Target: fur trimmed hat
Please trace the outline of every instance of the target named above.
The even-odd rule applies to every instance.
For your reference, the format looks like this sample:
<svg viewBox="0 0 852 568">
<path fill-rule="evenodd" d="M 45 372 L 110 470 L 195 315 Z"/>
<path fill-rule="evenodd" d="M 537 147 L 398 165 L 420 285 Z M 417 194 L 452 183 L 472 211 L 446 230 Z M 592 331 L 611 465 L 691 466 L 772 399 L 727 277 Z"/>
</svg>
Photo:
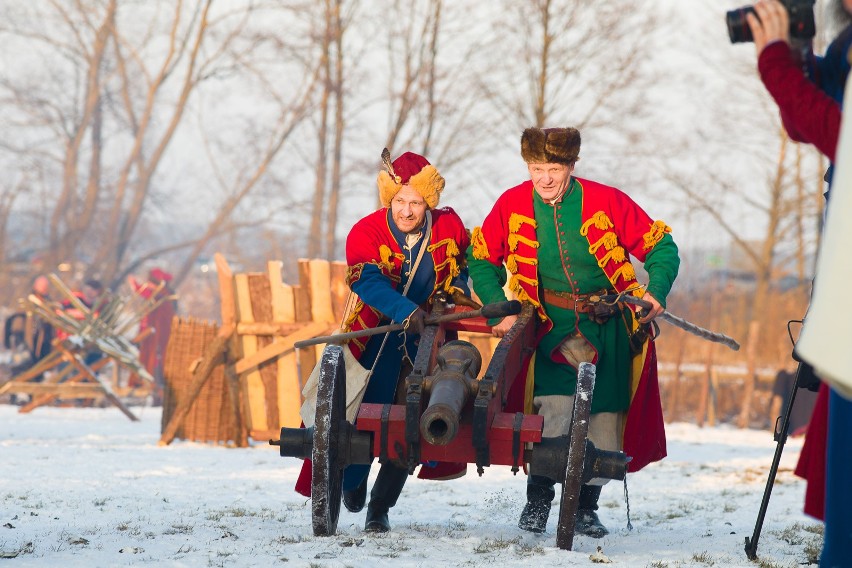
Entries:
<svg viewBox="0 0 852 568">
<path fill-rule="evenodd" d="M 581 142 L 580 133 L 576 128 L 566 127 L 568 128 L 528 128 L 524 130 L 521 139 L 521 155 L 526 163 L 557 163 L 569 165 L 573 165 L 578 159 Z"/>
<path fill-rule="evenodd" d="M 382 161 L 385 168 L 379 172 L 377 182 L 381 204 L 385 207 L 389 206 L 391 201 L 398 191 L 406 184 L 416 190 L 423 198 L 429 208 L 434 209 L 438 204 L 440 197 L 445 185 L 445 181 L 436 168 L 430 164 L 426 158 L 411 152 L 404 153 L 391 163 L 389 151 L 385 148 L 382 153 Z"/>
</svg>

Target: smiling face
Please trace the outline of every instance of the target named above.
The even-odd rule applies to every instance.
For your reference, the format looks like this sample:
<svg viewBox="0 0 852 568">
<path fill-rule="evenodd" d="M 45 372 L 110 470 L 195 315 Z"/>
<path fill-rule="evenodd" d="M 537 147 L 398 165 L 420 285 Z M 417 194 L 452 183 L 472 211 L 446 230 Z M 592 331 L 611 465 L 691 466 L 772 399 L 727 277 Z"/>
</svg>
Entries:
<svg viewBox="0 0 852 568">
<path fill-rule="evenodd" d="M 423 224 L 427 207 L 426 203 L 422 196 L 414 189 L 410 186 L 406 184 L 398 191 L 391 201 L 392 218 L 398 229 L 405 233 L 413 233 L 418 231 Z"/>
<path fill-rule="evenodd" d="M 559 196 L 567 186 L 571 174 L 575 166 L 558 163 L 528 163 L 528 170 L 536 192 L 545 200 L 551 200 Z"/>
</svg>

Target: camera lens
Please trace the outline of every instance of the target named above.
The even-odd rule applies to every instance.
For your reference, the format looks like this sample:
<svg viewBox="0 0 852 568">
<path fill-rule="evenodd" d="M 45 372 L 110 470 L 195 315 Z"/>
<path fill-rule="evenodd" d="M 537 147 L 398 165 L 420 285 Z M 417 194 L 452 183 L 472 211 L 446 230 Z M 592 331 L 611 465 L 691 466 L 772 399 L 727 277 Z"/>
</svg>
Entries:
<svg viewBox="0 0 852 568">
<path fill-rule="evenodd" d="M 731 43 L 753 42 L 753 37 L 751 31 L 746 20 L 746 14 L 750 13 L 755 14 L 754 8 L 751 6 L 744 7 L 726 12 L 726 20 L 729 36 Z"/>
</svg>

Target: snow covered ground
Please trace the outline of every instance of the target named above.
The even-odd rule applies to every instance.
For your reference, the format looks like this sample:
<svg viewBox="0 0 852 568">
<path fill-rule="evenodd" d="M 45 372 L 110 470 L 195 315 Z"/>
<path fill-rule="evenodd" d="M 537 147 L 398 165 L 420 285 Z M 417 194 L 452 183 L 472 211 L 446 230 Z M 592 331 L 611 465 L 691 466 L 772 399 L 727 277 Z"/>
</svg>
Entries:
<svg viewBox="0 0 852 568">
<path fill-rule="evenodd" d="M 733 566 L 790 567 L 806 564 L 818 551 L 821 541 L 821 524 L 801 514 L 804 482 L 792 474 L 802 439 L 788 440 L 758 549 L 760 564 L 750 563 L 743 552 L 744 538 L 751 535 L 775 445 L 769 432 L 718 427 L 701 429 L 689 424 L 669 425 L 669 458 L 627 478 L 632 531 L 627 529 L 627 513 L 622 482 L 612 482 L 603 490 L 600 515 L 612 534 L 600 540 L 577 536 L 571 553 L 556 548 L 556 505 L 545 535 L 533 535 L 515 526 L 524 500 L 524 479 L 503 467 L 488 468 L 481 479 L 472 468 L 463 479 L 446 482 L 428 482 L 411 478 L 391 515 L 392 533 L 374 536 L 363 532 L 364 513 L 354 514 L 342 509 L 337 536 L 320 538 L 312 536 L 310 503 L 291 490 L 302 462 L 278 457 L 277 449 L 261 443 L 246 450 L 179 442 L 159 448 L 160 408 L 137 408 L 142 422 L 131 422 L 115 408 L 41 408 L 28 415 L 18 414 L 15 406 L 0 405 L 0 555 L 8 567 L 39 566 L 88 567 L 136 565 L 177 566 L 305 566 L 309 567 L 444 566 L 591 566 L 598 547 L 614 566 L 644 567 Z"/>
</svg>

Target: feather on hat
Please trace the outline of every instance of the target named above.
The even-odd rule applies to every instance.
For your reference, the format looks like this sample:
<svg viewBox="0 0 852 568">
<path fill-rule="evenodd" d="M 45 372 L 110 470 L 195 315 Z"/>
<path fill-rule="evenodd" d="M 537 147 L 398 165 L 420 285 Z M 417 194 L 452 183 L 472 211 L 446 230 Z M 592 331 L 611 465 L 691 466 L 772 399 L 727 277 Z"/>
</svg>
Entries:
<svg viewBox="0 0 852 568">
<path fill-rule="evenodd" d="M 445 185 L 445 181 L 436 168 L 430 164 L 426 158 L 412 152 L 406 152 L 391 163 L 389 150 L 385 148 L 382 153 L 382 161 L 384 169 L 379 172 L 377 182 L 381 204 L 387 208 L 393 198 L 403 185 L 408 185 L 417 191 L 423 198 L 429 208 L 434 209 L 438 204 L 440 197 Z"/>
</svg>

